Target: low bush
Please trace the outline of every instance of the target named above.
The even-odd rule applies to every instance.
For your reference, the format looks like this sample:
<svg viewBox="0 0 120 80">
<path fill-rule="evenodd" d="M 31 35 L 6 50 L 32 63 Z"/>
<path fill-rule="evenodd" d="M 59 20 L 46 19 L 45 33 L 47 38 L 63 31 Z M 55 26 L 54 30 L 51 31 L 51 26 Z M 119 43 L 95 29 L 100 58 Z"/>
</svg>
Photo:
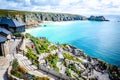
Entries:
<svg viewBox="0 0 120 80">
<path fill-rule="evenodd" d="M 27 38 L 31 38 L 31 35 L 28 33 L 26 33 L 25 36 Z"/>
<path fill-rule="evenodd" d="M 22 37 L 24 36 L 20 33 L 17 32 L 13 34 L 15 37 Z"/>
<path fill-rule="evenodd" d="M 70 64 L 69 63 L 68 68 L 72 70 L 80 76 L 81 76 L 81 72 L 77 70 L 74 64 Z"/>
<path fill-rule="evenodd" d="M 63 55 L 66 59 L 74 61 L 79 62 L 83 64 L 84 63 L 80 60 L 72 56 L 68 53 L 63 53 Z"/>
<path fill-rule="evenodd" d="M 42 39 L 40 39 L 32 37 L 31 40 L 34 44 L 38 54 L 41 54 L 46 52 L 47 53 L 51 52 L 50 51 L 48 47 L 50 44 L 48 41 L 49 40 L 44 39 L 46 40 Z"/>
<path fill-rule="evenodd" d="M 26 55 L 32 62 L 32 63 L 38 67 L 39 67 L 39 61 L 37 60 L 37 56 L 29 47 L 25 47 L 27 48 L 27 52 Z"/>
<path fill-rule="evenodd" d="M 46 57 L 46 61 L 48 62 L 51 67 L 54 67 L 52 68 L 58 72 L 59 72 L 59 69 L 56 65 L 59 59 L 58 60 L 58 56 L 53 54 L 52 56 L 51 54 Z"/>
<path fill-rule="evenodd" d="M 71 77 L 71 73 L 68 67 L 65 72 L 67 76 Z"/>
<path fill-rule="evenodd" d="M 53 46 L 50 46 L 51 51 L 58 49 L 55 45 L 51 45 Z"/>
<path fill-rule="evenodd" d="M 14 59 L 12 63 L 12 67 L 11 74 L 19 78 L 24 79 L 26 77 L 24 77 L 27 73 L 27 72 L 24 68 L 20 66 L 17 60 L 18 59 Z"/>
</svg>

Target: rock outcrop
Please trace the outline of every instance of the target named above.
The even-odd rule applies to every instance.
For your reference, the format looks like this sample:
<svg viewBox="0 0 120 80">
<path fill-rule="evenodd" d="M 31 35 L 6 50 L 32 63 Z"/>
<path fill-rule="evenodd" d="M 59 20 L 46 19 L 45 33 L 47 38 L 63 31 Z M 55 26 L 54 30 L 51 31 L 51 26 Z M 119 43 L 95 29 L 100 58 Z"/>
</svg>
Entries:
<svg viewBox="0 0 120 80">
<path fill-rule="evenodd" d="M 106 20 L 104 16 L 91 16 L 87 19 L 89 20 L 96 21 L 108 21 L 110 20 Z"/>
</svg>

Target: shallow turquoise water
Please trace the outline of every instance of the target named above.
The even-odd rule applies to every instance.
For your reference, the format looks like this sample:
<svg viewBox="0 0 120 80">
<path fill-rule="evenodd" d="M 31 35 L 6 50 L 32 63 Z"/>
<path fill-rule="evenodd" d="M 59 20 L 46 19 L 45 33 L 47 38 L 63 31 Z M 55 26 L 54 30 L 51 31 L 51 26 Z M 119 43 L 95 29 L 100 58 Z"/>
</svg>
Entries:
<svg viewBox="0 0 120 80">
<path fill-rule="evenodd" d="M 112 64 L 116 65 L 120 67 L 120 22 L 106 22 L 88 21 L 76 21 L 72 22 L 62 22 L 50 23 L 46 23 L 47 26 L 45 28 L 44 26 L 30 29 L 27 29 L 27 33 L 28 32 L 32 35 L 36 37 L 43 37 L 43 36 L 47 37 L 49 41 L 56 43 L 68 43 L 73 45 L 79 48 L 84 50 L 86 54 L 90 55 L 90 56 L 98 58 Z"/>
</svg>

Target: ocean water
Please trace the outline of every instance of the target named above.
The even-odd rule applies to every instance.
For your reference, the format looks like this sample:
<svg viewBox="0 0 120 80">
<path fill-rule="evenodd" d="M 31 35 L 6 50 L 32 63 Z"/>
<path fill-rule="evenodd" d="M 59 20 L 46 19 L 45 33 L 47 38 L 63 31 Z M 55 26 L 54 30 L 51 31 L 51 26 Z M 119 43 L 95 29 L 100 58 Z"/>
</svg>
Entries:
<svg viewBox="0 0 120 80">
<path fill-rule="evenodd" d="M 105 61 L 108 63 L 116 65 L 120 67 L 120 22 L 114 21 L 105 22 L 95 21 L 72 21 L 70 22 L 59 22 L 45 23 L 40 27 L 35 28 L 27 29 L 27 32 L 36 37 L 45 37 L 50 41 L 56 43 L 66 43 L 71 44 L 85 51 L 85 53 L 92 57 L 95 57 Z M 43 26 L 46 25 L 46 27 Z"/>
</svg>

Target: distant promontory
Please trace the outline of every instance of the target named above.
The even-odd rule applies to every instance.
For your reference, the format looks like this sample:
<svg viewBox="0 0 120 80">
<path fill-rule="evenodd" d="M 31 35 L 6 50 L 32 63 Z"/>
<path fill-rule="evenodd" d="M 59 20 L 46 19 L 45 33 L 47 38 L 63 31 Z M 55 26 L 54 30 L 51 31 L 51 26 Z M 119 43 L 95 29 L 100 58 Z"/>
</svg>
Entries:
<svg viewBox="0 0 120 80">
<path fill-rule="evenodd" d="M 104 16 L 91 16 L 87 19 L 89 20 L 96 21 L 108 21 L 110 20 L 106 20 Z"/>
</svg>

